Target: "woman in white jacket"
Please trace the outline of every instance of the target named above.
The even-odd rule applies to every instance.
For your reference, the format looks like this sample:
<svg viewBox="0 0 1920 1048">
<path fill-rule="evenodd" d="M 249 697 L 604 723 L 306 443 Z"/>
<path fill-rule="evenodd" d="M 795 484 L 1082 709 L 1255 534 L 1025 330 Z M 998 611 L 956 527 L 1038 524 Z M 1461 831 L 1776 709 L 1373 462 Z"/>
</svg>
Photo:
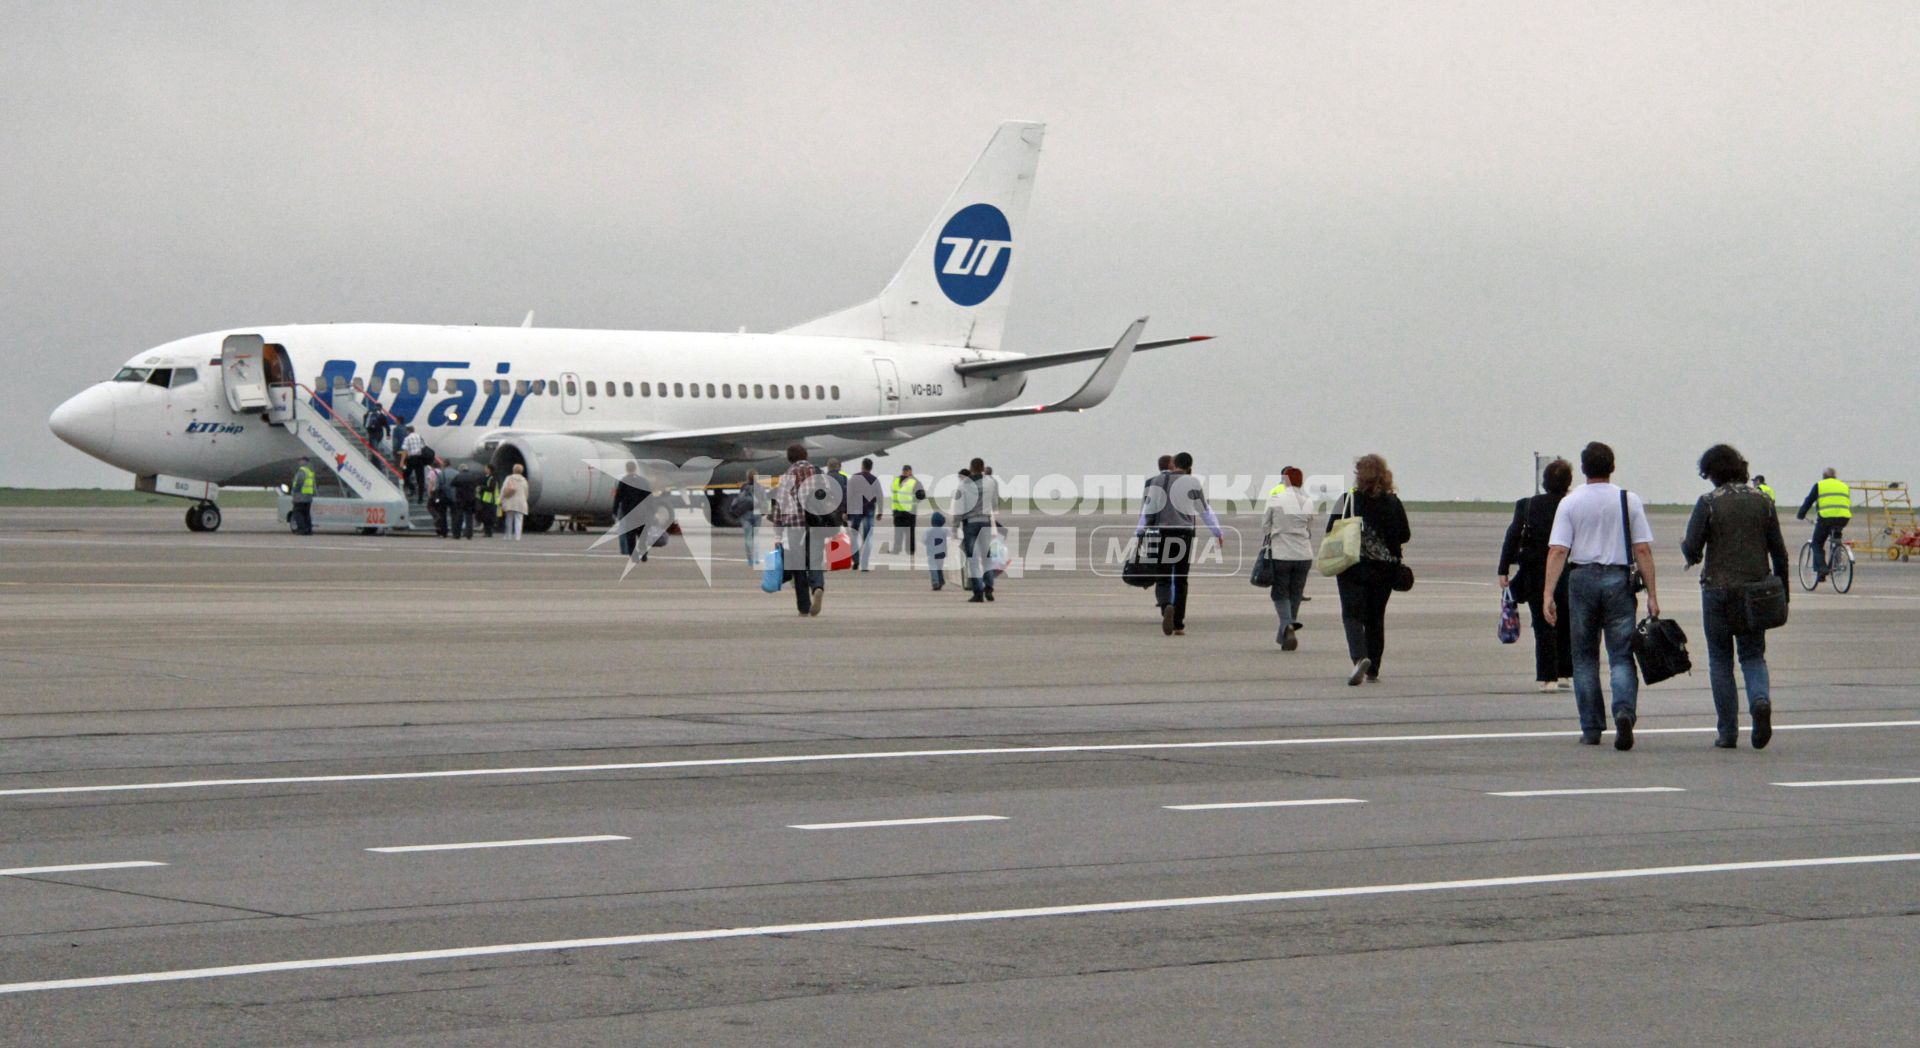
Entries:
<svg viewBox="0 0 1920 1048">
<path fill-rule="evenodd" d="M 524 475 L 524 465 L 517 463 L 512 466 L 511 473 L 502 484 L 500 492 L 500 506 L 505 516 L 507 538 L 518 541 L 521 537 L 523 520 L 528 511 L 528 483 Z"/>
<path fill-rule="evenodd" d="M 1273 577 L 1269 592 L 1280 622 L 1276 640 L 1286 652 L 1296 650 L 1298 645 L 1299 613 L 1314 555 L 1311 532 L 1316 514 L 1315 505 L 1303 489 L 1304 477 L 1301 470 L 1291 466 L 1282 471 L 1287 483 L 1270 495 L 1263 515 L 1263 531 L 1265 546 L 1273 563 Z"/>
</svg>

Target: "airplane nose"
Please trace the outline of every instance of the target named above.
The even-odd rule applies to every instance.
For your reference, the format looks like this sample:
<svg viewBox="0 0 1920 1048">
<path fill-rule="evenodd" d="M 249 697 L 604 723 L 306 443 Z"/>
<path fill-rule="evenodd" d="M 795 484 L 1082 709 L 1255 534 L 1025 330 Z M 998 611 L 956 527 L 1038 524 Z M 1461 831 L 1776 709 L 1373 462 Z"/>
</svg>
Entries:
<svg viewBox="0 0 1920 1048">
<path fill-rule="evenodd" d="M 97 384 L 69 399 L 57 407 L 49 418 L 49 425 L 54 434 L 66 443 L 92 456 L 103 458 L 111 452 L 116 433 L 116 400 L 111 389 L 104 388 L 106 384 Z"/>
</svg>

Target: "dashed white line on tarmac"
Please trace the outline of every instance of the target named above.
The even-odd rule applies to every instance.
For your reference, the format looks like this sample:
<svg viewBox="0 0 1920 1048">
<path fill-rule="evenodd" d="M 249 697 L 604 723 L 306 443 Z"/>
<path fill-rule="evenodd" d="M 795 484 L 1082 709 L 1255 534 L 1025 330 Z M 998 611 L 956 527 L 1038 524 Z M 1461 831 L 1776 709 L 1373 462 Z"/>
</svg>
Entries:
<svg viewBox="0 0 1920 1048">
<path fill-rule="evenodd" d="M 630 837 L 615 835 L 591 835 L 583 836 L 456 843 L 371 847 L 364 850 L 369 852 L 390 854 L 397 853 L 428 852 L 537 846 L 619 841 L 628 841 Z"/>
<path fill-rule="evenodd" d="M 165 862 L 145 861 L 125 861 L 119 862 L 62 865 L 0 869 L 0 876 L 23 876 L 47 874 L 154 867 L 165 866 Z"/>
<path fill-rule="evenodd" d="M 1898 777 L 1893 778 L 1811 781 L 1796 781 L 1776 782 L 1772 785 L 1788 787 L 1833 787 L 1920 784 L 1920 777 Z"/>
<path fill-rule="evenodd" d="M 1367 803 L 1365 799 L 1351 798 L 1325 798 L 1323 799 L 1308 799 L 1237 802 L 1178 805 L 1164 805 L 1165 809 L 1179 811 L 1196 811 L 1259 808 L 1363 804 Z"/>
<path fill-rule="evenodd" d="M 1007 821 L 1007 817 L 994 815 L 972 815 L 964 816 L 933 817 L 809 824 L 791 824 L 788 828 L 806 830 L 827 830 L 908 826 L 995 821 Z"/>
<path fill-rule="evenodd" d="M 1683 788 L 1664 786 L 1648 786 L 1646 787 L 1623 787 L 1555 789 L 1489 792 L 1490 796 L 1525 798 L 1531 797 L 1572 796 L 1622 794 L 1668 793 L 1686 792 Z"/>
<path fill-rule="evenodd" d="M 0 797 L 246 786 L 425 780 L 482 777 L 585 774 L 605 772 L 833 762 L 891 759 L 930 759 L 1014 755 L 1043 756 L 1074 753 L 1112 753 L 1305 746 L 1572 738 L 1578 731 L 1543 730 L 1539 731 L 1314 737 L 1183 742 L 1023 746 L 779 755 L 571 765 L 504 767 L 397 772 L 167 781 L 0 789 Z M 1775 724 L 1775 732 L 1920 727 L 1920 720 Z M 1715 733 L 1713 725 L 1700 727 L 1636 728 L 1637 736 Z"/>
<path fill-rule="evenodd" d="M 1626 868 L 1439 881 L 1275 891 L 1230 895 L 1164 898 L 998 910 L 909 915 L 889 917 L 666 932 L 304 959 L 0 984 L 0 994 L 7 994 L 201 980 L 282 972 L 320 970 L 534 953 L 888 928 L 994 922 L 1012 920 L 1282 902 L 1301 900 L 1515 887 L 1564 883 L 1913 862 L 1920 861 L 1920 853 L 1894 853 L 1637 868 Z"/>
</svg>

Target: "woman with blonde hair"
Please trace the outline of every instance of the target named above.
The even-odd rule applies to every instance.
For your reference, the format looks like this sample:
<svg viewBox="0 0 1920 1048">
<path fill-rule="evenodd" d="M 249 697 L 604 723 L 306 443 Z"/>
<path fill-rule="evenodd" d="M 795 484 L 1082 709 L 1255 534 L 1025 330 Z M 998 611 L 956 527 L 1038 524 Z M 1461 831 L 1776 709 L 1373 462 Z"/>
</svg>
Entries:
<svg viewBox="0 0 1920 1048">
<path fill-rule="evenodd" d="M 1354 669 L 1347 684 L 1378 683 L 1384 648 L 1384 614 L 1401 567 L 1402 546 L 1411 538 L 1406 512 L 1395 491 L 1393 475 L 1382 456 L 1368 453 L 1355 461 L 1355 484 L 1329 522 L 1347 516 L 1358 516 L 1362 522 L 1361 559 L 1337 577 L 1343 624 Z"/>
<path fill-rule="evenodd" d="M 512 466 L 511 473 L 502 484 L 500 492 L 500 504 L 506 520 L 506 537 L 516 542 L 521 538 L 523 521 L 529 509 L 528 496 L 528 482 L 524 475 L 524 464 L 516 463 Z"/>
</svg>

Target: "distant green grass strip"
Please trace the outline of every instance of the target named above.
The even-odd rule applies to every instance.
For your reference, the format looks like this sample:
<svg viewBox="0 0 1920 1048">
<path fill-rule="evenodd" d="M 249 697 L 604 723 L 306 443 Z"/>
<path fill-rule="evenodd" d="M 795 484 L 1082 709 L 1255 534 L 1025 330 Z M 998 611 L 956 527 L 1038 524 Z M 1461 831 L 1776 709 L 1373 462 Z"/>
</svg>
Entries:
<svg viewBox="0 0 1920 1048">
<path fill-rule="evenodd" d="M 26 488 L 0 487 L 0 508 L 97 508 L 170 506 L 187 507 L 189 500 L 129 490 L 74 488 Z M 249 490 L 245 491 L 222 491 L 219 501 L 222 506 L 232 508 L 258 508 L 275 506 L 275 495 L 269 492 Z"/>
</svg>

